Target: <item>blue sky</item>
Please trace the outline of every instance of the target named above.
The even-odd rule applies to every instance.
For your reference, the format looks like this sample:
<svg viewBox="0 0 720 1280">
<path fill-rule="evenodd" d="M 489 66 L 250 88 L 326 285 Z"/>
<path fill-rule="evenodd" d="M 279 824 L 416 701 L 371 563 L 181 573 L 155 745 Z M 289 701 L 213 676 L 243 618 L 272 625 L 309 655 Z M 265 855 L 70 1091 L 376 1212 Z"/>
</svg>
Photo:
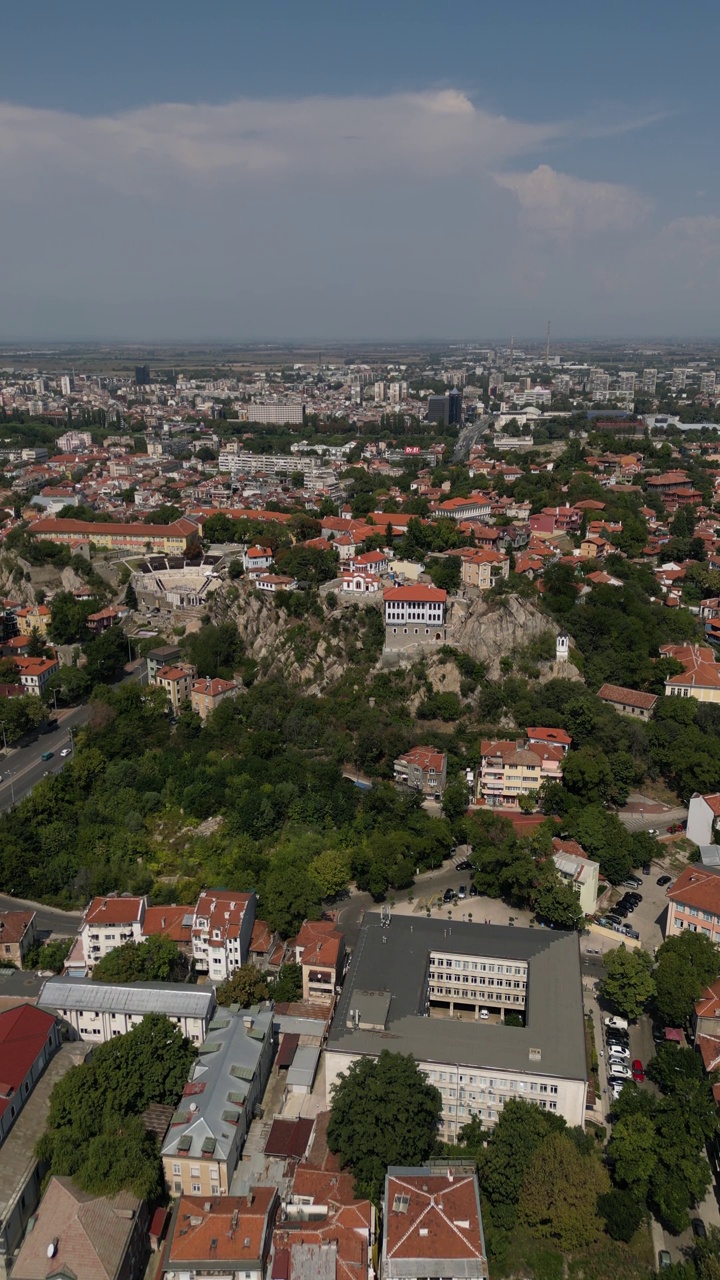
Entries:
<svg viewBox="0 0 720 1280">
<path fill-rule="evenodd" d="M 549 316 L 558 335 L 716 335 L 720 253 L 720 185 L 717 174 L 716 53 L 720 24 L 716 5 L 700 0 L 682 6 L 636 0 L 603 3 L 392 0 L 268 0 L 252 6 L 240 0 L 129 0 L 113 7 L 81 0 L 24 0 L 4 25 L 0 115 L 0 231 L 3 247 L 0 334 L 4 339 L 375 338 L 541 336 Z"/>
</svg>

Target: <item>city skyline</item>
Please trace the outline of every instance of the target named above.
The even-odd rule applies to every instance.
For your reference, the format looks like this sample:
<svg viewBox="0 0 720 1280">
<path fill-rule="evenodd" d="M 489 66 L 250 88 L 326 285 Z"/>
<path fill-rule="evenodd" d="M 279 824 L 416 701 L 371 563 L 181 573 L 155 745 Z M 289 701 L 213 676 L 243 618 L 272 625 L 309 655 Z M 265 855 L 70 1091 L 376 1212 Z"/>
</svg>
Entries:
<svg viewBox="0 0 720 1280">
<path fill-rule="evenodd" d="M 59 9 L 45 0 L 32 0 L 12 22 L 0 108 L 1 216 L 7 245 L 0 340 L 202 341 L 207 340 L 447 340 L 506 333 L 541 339 L 549 317 L 558 336 L 688 337 L 717 334 L 714 300 L 720 273 L 719 186 L 707 163 L 715 121 L 709 86 L 716 15 L 707 4 L 661 18 L 642 0 L 628 13 L 617 3 L 580 18 L 565 0 L 552 0 L 541 16 L 525 2 L 506 15 L 458 0 L 442 8 L 397 0 L 390 15 L 375 2 L 358 11 L 313 0 L 300 15 L 282 2 L 244 13 L 222 1 L 202 13 L 186 3 L 147 12 L 132 1 L 118 15 L 100 14 L 82 0 Z"/>
</svg>

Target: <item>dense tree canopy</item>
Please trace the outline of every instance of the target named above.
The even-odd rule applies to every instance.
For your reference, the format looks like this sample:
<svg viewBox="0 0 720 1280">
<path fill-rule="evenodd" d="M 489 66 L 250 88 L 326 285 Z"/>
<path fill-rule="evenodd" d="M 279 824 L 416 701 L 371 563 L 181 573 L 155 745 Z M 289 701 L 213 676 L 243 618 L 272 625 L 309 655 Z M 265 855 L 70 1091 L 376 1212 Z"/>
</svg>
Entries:
<svg viewBox="0 0 720 1280">
<path fill-rule="evenodd" d="M 105 982 L 120 983 L 140 981 L 173 982 L 183 982 L 187 977 L 190 963 L 173 940 L 162 935 L 151 935 L 144 943 L 130 941 L 110 951 L 100 959 L 93 969 L 93 980 Z"/>
<path fill-rule="evenodd" d="M 433 1154 L 437 1141 L 437 1127 L 442 1108 L 442 1100 L 437 1089 L 429 1084 L 412 1057 L 383 1050 L 378 1059 L 362 1058 L 351 1063 L 347 1071 L 341 1074 L 334 1089 L 328 1135 L 329 1148 L 338 1155 L 343 1168 L 350 1168 L 355 1177 L 356 1195 L 370 1197 L 376 1205 L 380 1204 L 388 1165 L 420 1166 Z"/>
</svg>

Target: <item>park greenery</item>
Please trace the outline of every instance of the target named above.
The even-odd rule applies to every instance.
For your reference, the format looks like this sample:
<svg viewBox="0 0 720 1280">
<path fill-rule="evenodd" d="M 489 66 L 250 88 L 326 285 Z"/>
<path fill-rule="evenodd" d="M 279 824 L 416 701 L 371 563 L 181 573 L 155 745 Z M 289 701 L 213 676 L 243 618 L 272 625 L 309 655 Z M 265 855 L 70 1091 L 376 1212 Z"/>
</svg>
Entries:
<svg viewBox="0 0 720 1280">
<path fill-rule="evenodd" d="M 600 995 L 613 1012 L 634 1022 L 646 1009 L 651 1011 L 659 1025 L 682 1028 L 689 1026 L 695 1004 L 704 989 L 718 978 L 720 971 L 720 949 L 702 933 L 688 930 L 677 936 L 670 936 L 657 950 L 654 963 L 648 952 L 639 949 L 631 951 L 622 946 L 606 954 L 605 961 L 605 975 L 601 982 Z"/>
<path fill-rule="evenodd" d="M 131 940 L 111 950 L 99 960 L 93 969 L 93 980 L 112 983 L 144 982 L 186 982 L 189 972 L 189 962 L 173 940 L 161 934 L 148 936 L 146 941 L 139 943 Z"/>
<path fill-rule="evenodd" d="M 46 1132 L 38 1143 L 37 1154 L 52 1175 L 70 1176 L 82 1190 L 99 1195 L 111 1195 L 125 1188 L 142 1198 L 153 1202 L 162 1193 L 163 1181 L 157 1137 L 147 1129 L 142 1115 L 151 1104 L 176 1105 L 181 1095 L 196 1051 L 169 1019 L 159 1014 L 149 1014 L 131 1031 L 96 1047 L 89 1060 L 71 1069 L 53 1088 Z"/>
</svg>

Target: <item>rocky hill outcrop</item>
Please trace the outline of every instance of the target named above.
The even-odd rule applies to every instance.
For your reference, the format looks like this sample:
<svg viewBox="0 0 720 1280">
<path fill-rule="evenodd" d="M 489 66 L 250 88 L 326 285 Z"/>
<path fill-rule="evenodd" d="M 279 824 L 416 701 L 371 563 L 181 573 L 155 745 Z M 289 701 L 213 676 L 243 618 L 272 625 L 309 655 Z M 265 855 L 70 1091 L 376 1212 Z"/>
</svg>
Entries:
<svg viewBox="0 0 720 1280">
<path fill-rule="evenodd" d="M 540 611 L 534 603 L 511 594 L 500 601 L 489 602 L 482 596 L 473 600 L 456 599 L 451 602 L 448 629 L 448 643 L 477 661 L 485 664 L 489 678 L 496 679 L 501 675 L 500 662 L 502 658 L 517 652 L 548 631 L 557 636 L 561 630 L 550 617 Z"/>
</svg>

